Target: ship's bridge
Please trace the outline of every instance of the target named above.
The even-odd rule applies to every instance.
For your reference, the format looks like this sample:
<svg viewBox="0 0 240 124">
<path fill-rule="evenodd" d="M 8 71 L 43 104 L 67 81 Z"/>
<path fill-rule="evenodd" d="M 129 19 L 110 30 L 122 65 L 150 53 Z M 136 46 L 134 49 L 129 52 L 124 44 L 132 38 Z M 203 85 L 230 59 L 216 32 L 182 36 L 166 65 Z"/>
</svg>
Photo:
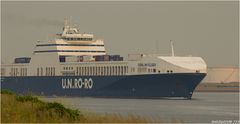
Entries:
<svg viewBox="0 0 240 124">
<path fill-rule="evenodd" d="M 66 26 L 63 28 L 63 32 L 64 33 L 60 34 L 60 38 L 61 38 L 67 41 L 93 41 L 94 36 L 93 35 L 93 34 L 80 33 L 78 29 L 76 28 L 72 28 L 68 26 Z"/>
<path fill-rule="evenodd" d="M 60 56 L 74 56 L 93 55 L 91 56 L 100 55 L 105 55 L 106 53 L 104 45 L 104 41 L 100 39 L 95 39 L 93 34 L 81 33 L 80 33 L 79 29 L 71 25 L 71 23 L 67 20 L 65 20 L 65 25 L 64 23 L 63 31 L 61 34 L 57 34 L 57 36 L 54 40 L 46 42 L 37 42 L 36 48 L 34 52 L 36 54 L 52 53 L 56 53 Z"/>
</svg>

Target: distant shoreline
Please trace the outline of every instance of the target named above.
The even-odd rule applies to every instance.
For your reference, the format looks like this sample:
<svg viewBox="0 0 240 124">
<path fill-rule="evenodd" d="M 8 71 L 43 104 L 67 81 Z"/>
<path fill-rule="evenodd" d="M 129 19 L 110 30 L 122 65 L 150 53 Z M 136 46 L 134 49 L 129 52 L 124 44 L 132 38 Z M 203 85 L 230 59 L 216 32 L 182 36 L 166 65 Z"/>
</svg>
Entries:
<svg viewBox="0 0 240 124">
<path fill-rule="evenodd" d="M 219 92 L 230 93 L 235 92 L 233 93 L 238 92 L 240 91 L 238 90 L 229 90 L 231 91 L 227 90 L 196 90 L 193 92 L 207 92 L 205 93 L 210 92 Z"/>
<path fill-rule="evenodd" d="M 195 90 L 195 92 L 239 92 L 239 82 L 232 82 L 230 83 L 202 83 L 197 86 Z"/>
</svg>

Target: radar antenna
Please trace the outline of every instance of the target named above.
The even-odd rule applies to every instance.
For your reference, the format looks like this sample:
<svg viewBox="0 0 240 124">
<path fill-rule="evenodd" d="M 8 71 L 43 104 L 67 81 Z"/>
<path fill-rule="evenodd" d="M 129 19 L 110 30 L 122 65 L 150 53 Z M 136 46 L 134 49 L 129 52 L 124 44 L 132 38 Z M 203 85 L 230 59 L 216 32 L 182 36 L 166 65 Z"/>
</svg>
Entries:
<svg viewBox="0 0 240 124">
<path fill-rule="evenodd" d="M 72 23 L 71 20 L 72 22 L 72 17 L 70 16 L 71 17 L 66 17 L 64 20 L 64 30 L 65 28 L 70 29 L 68 28 L 72 27 Z"/>
</svg>

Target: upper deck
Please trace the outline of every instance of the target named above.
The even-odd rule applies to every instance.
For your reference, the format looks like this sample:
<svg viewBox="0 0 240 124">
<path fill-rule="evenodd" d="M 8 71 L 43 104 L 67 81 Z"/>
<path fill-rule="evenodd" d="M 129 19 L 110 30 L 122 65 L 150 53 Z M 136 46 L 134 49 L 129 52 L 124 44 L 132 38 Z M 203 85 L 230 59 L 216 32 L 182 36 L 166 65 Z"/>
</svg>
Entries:
<svg viewBox="0 0 240 124">
<path fill-rule="evenodd" d="M 105 55 L 106 53 L 104 43 L 105 42 L 101 39 L 95 39 L 93 34 L 81 33 L 79 29 L 76 27 L 72 26 L 70 21 L 69 20 L 65 20 L 65 22 L 62 33 L 56 35 L 55 39 L 53 40 L 48 41 L 44 42 L 40 41 L 37 42 L 36 45 L 35 49 L 33 53 L 36 54 L 50 54 L 55 53 L 59 56 L 72 56 L 95 55 Z"/>
</svg>

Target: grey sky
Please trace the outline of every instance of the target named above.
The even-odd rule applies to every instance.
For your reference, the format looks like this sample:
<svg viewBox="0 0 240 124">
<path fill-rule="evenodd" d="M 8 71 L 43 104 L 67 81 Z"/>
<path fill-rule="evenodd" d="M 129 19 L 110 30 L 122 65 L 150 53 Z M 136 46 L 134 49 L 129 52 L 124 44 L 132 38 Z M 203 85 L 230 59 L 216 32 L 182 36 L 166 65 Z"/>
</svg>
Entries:
<svg viewBox="0 0 240 124">
<path fill-rule="evenodd" d="M 105 40 L 106 49 L 109 54 L 120 54 L 125 56 L 129 53 L 156 53 L 157 45 L 156 41 L 158 41 L 158 53 L 163 54 L 170 54 L 170 40 L 174 41 L 175 55 L 190 55 L 203 57 L 209 66 L 238 66 L 239 50 L 239 10 L 238 2 L 193 2 L 189 1 L 167 2 L 162 1 L 148 2 L 82 2 L 78 1 L 72 2 L 44 2 L 1 2 L 1 58 L 3 62 L 10 62 L 14 57 L 23 56 L 30 56 L 33 50 L 36 41 L 40 40 L 44 41 L 50 39 L 57 33 L 61 33 L 64 18 L 72 15 L 73 22 L 79 26 L 82 32 L 92 33 L 96 36 Z"/>
</svg>

